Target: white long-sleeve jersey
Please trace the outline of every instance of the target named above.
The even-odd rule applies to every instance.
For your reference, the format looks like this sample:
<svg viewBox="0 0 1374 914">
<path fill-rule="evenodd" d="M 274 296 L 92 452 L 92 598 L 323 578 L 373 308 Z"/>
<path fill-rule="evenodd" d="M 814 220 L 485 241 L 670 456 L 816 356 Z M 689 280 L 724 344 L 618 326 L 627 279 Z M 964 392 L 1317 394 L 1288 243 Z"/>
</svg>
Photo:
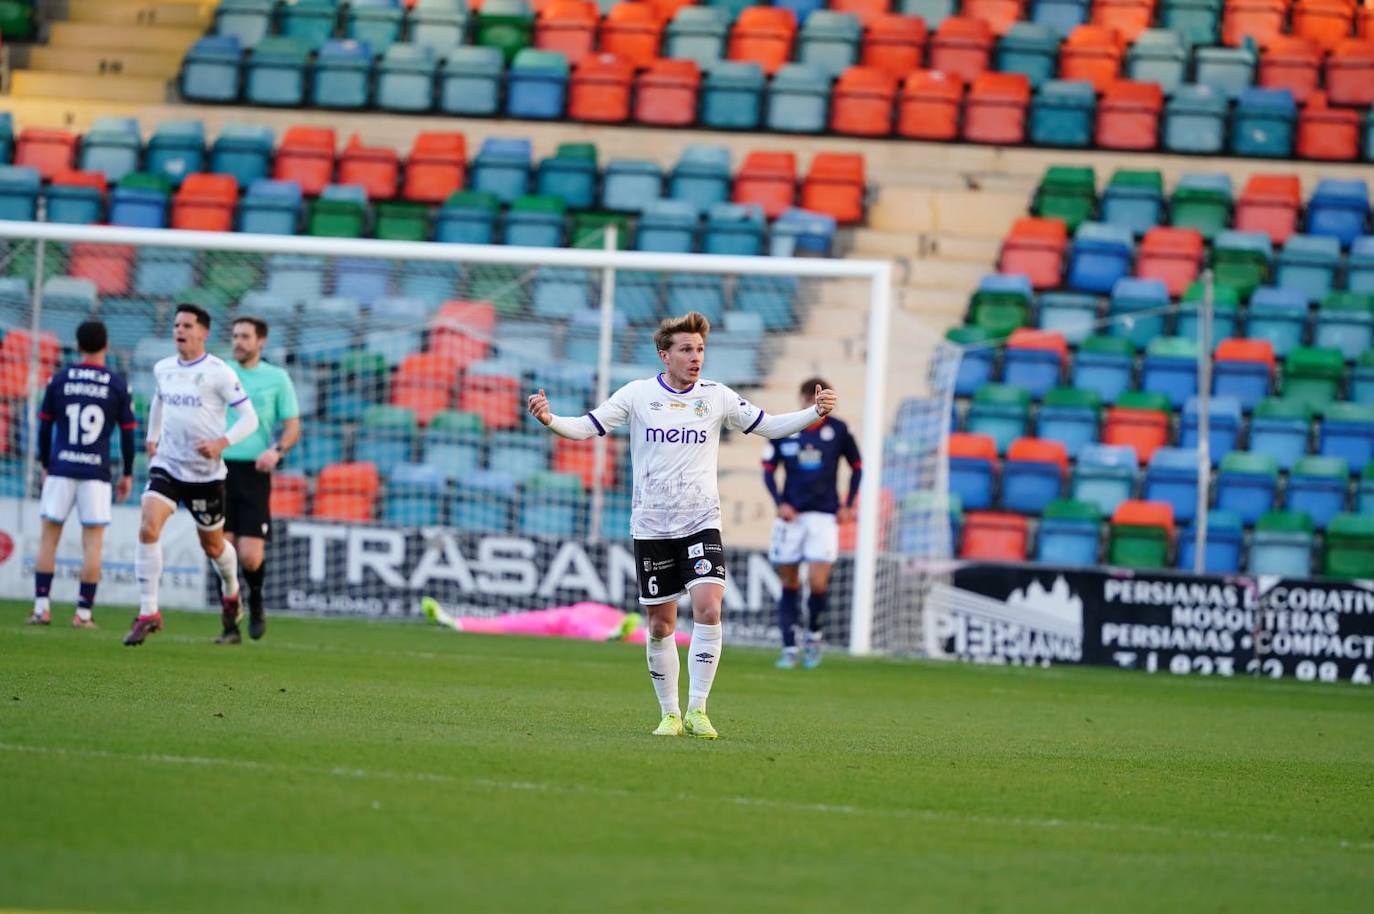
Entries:
<svg viewBox="0 0 1374 914">
<path fill-rule="evenodd" d="M 673 390 L 662 374 L 628 383 L 584 417 L 553 417 L 550 429 L 565 438 L 580 440 L 604 434 L 629 423 L 633 484 L 631 532 L 635 539 L 666 539 L 683 537 L 722 525 L 717 471 L 721 427 L 771 438 L 788 437 L 818 420 L 815 407 L 771 417 L 727 386 L 703 379 L 686 390 Z"/>
<path fill-rule="evenodd" d="M 207 459 L 196 450 L 196 442 L 226 437 L 233 445 L 257 429 L 258 418 L 234 371 L 218 357 L 207 353 L 194 361 L 183 362 L 175 356 L 162 359 L 154 367 L 156 390 L 150 407 L 147 440 L 158 445 L 149 467 L 161 468 L 181 482 L 210 482 L 224 479 L 228 471 L 221 458 Z M 239 411 L 234 426 L 225 431 L 226 416 L 229 406 Z"/>
</svg>

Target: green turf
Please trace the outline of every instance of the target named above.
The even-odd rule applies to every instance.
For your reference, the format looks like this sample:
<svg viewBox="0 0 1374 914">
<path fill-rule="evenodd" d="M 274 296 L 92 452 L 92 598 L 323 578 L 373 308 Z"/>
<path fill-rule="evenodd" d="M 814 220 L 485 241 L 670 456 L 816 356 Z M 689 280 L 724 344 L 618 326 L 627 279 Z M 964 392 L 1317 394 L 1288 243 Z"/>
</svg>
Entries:
<svg viewBox="0 0 1374 914">
<path fill-rule="evenodd" d="M 126 614 L 106 611 L 100 633 L 24 627 L 22 606 L 0 604 L 0 907 L 82 911 L 563 912 L 1235 911 L 1366 910 L 1374 891 L 1374 714 L 1368 689 L 1287 682 L 1186 679 L 1087 669 L 1032 670 L 831 659 L 817 672 L 775 672 L 770 653 L 727 648 L 711 708 L 720 742 L 650 738 L 657 712 L 639 648 L 451 634 L 416 625 L 277 619 L 264 643 L 215 648 L 213 617 L 170 614 L 168 629 L 137 650 L 118 645 Z"/>
</svg>

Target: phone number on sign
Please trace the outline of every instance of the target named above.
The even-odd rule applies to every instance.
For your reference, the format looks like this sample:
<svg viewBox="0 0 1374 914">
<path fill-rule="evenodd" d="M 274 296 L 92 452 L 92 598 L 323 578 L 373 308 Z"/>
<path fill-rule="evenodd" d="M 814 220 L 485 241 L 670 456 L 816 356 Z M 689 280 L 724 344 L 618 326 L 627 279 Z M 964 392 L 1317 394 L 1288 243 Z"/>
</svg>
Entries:
<svg viewBox="0 0 1374 914">
<path fill-rule="evenodd" d="M 1172 654 L 1163 657 L 1157 652 L 1116 651 L 1111 655 L 1118 666 L 1129 669 L 1142 669 L 1148 672 L 1166 672 L 1177 675 L 1230 676 L 1240 675 L 1265 676 L 1276 679 L 1292 676 L 1300 681 L 1332 683 L 1346 681 L 1359 685 L 1371 685 L 1372 676 L 1370 664 L 1359 663 L 1344 677 L 1337 662 L 1312 660 L 1286 661 L 1276 658 L 1253 658 L 1241 661 L 1229 656 Z"/>
</svg>

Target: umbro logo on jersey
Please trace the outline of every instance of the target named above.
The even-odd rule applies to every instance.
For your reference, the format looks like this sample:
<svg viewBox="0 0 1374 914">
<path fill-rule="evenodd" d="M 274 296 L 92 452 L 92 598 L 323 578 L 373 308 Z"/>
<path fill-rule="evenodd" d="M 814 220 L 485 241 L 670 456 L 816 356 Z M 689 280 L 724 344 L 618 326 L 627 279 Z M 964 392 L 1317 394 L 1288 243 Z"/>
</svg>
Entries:
<svg viewBox="0 0 1374 914">
<path fill-rule="evenodd" d="M 708 652 L 703 651 L 694 655 L 694 658 L 699 662 L 708 664 L 713 663 L 714 655 Z"/>
<path fill-rule="evenodd" d="M 659 401 L 652 401 L 649 405 L 650 409 L 655 411 L 659 411 L 663 408 L 663 404 Z"/>
</svg>

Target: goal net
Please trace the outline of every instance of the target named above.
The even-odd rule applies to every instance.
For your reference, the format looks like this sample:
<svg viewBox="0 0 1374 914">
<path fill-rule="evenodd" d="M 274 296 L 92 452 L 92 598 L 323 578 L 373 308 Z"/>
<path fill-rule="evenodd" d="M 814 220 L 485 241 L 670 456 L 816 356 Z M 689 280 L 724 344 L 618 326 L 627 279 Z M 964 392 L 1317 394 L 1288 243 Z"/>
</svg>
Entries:
<svg viewBox="0 0 1374 914">
<path fill-rule="evenodd" d="M 798 409 L 800 381 L 818 375 L 839 390 L 841 416 L 859 439 L 868 476 L 858 523 L 845 526 L 834 580 L 830 637 L 859 649 L 906 650 L 919 623 L 919 578 L 949 554 L 941 456 L 950 402 L 941 349 L 918 351 L 891 329 L 888 265 L 861 261 L 656 254 L 618 250 L 634 240 L 617 225 L 577 239 L 575 248 L 496 247 L 0 223 L 0 421 L 4 424 L 3 495 L 18 535 L 15 580 L 0 581 L 5 596 L 27 595 L 36 533 L 34 407 L 52 370 L 75 357 L 75 329 L 90 317 L 105 322 L 111 343 L 110 363 L 132 382 L 141 448 L 155 362 L 174 353 L 170 322 L 177 302 L 194 302 L 211 314 L 210 351 L 232 363 L 231 328 L 236 318 L 252 316 L 269 325 L 262 358 L 289 371 L 298 403 L 303 436 L 274 477 L 267 582 L 268 608 L 312 613 L 408 616 L 426 593 L 460 613 L 489 614 L 593 600 L 629 610 L 637 606 L 629 528 L 631 480 L 627 431 L 574 443 L 550 434 L 525 413 L 525 396 L 542 388 L 557 414 L 581 415 L 622 384 L 661 370 L 651 335 L 660 318 L 696 309 L 712 321 L 704 376 L 731 386 L 772 414 Z M 776 511 L 761 476 L 762 440 L 728 433 L 719 454 L 724 534 L 730 556 L 726 613 L 737 638 L 763 643 L 775 639 L 778 580 L 766 554 Z M 182 567 L 184 605 L 212 605 L 214 578 L 192 554 Z M 112 556 L 129 537 L 148 462 L 138 455 L 134 496 L 110 530 Z M 102 587 L 102 603 L 133 602 L 132 577 L 123 569 L 124 586 Z M 106 581 L 121 576 L 116 557 L 106 571 Z"/>
</svg>

